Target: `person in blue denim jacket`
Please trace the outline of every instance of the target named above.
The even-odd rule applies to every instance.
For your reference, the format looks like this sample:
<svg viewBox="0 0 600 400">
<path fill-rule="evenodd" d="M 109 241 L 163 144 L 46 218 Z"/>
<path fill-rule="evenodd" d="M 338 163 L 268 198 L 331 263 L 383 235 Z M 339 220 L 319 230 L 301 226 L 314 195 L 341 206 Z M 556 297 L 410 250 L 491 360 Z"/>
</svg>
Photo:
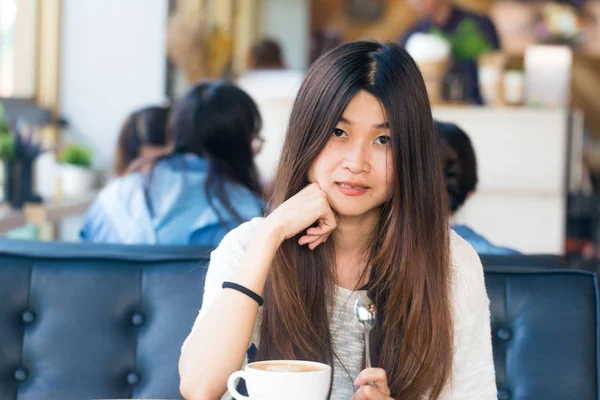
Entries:
<svg viewBox="0 0 600 400">
<path fill-rule="evenodd" d="M 83 241 L 102 243 L 189 245 L 204 245 L 213 247 L 218 245 L 227 232 L 244 222 L 262 215 L 264 206 L 254 156 L 260 151 L 261 139 L 259 135 L 262 122 L 257 106 L 245 92 L 230 84 L 218 82 L 205 82 L 194 85 L 172 108 L 167 127 L 167 141 L 169 149 L 166 155 L 152 158 L 140 158 L 129 168 L 131 172 L 114 180 L 102 190 L 87 212 L 80 235 Z"/>
<path fill-rule="evenodd" d="M 478 181 L 476 155 L 471 142 L 467 134 L 455 124 L 436 121 L 435 126 L 442 139 L 441 152 L 441 157 L 444 164 L 444 173 L 450 206 L 450 210 L 452 214 L 456 213 L 469 197 L 475 192 Z M 519 254 L 518 251 L 505 247 L 496 246 L 466 225 L 455 225 L 451 228 L 465 240 L 480 254 L 500 255 Z"/>
</svg>

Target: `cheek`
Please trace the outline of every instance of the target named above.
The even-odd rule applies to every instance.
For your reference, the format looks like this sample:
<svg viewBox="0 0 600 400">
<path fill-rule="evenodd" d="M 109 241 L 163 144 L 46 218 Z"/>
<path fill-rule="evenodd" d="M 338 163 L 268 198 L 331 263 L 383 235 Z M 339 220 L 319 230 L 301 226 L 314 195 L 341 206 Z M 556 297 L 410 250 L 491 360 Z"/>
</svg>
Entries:
<svg viewBox="0 0 600 400">
<path fill-rule="evenodd" d="M 331 164 L 332 156 L 331 151 L 328 151 L 329 147 L 330 146 L 326 146 L 317 157 L 313 161 L 309 169 L 308 174 L 308 179 L 310 183 L 316 182 L 320 179 L 323 179 L 331 174 Z"/>
<path fill-rule="evenodd" d="M 311 183 L 317 182 L 319 178 L 322 173 L 323 165 L 323 152 L 322 151 L 312 163 L 308 171 L 308 181 Z"/>
</svg>

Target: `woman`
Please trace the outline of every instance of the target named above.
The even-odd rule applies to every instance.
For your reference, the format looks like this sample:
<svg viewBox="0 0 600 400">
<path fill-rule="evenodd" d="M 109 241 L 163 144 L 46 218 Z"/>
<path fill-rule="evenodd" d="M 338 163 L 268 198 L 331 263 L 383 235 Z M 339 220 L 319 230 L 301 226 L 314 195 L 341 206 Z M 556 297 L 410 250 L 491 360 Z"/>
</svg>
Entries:
<svg viewBox="0 0 600 400">
<path fill-rule="evenodd" d="M 448 229 L 447 203 L 434 128 L 424 83 L 415 62 L 398 45 L 356 41 L 339 47 L 320 58 L 309 70 L 292 110 L 285 145 L 275 181 L 270 215 L 263 219 L 255 219 L 231 232 L 213 253 L 206 280 L 202 309 L 183 347 L 180 362 L 181 392 L 186 399 L 217 399 L 225 392 L 227 377 L 244 363 L 249 342 L 257 347 L 256 360 L 281 359 L 302 359 L 323 362 L 333 366 L 332 399 L 496 399 L 491 343 L 489 306 L 480 261 L 471 247 Z M 363 331 L 353 314 L 354 302 L 365 290 L 377 307 L 377 321 L 371 333 L 371 362 L 378 368 L 365 369 Z M 222 289 L 225 280 L 247 288 L 241 291 L 232 288 Z"/>
<path fill-rule="evenodd" d="M 442 161 L 444 165 L 444 174 L 449 199 L 450 211 L 453 215 L 460 209 L 468 198 L 475 193 L 478 180 L 476 155 L 470 140 L 466 133 L 455 124 L 435 121 L 435 126 L 442 139 Z M 494 254 L 499 255 L 520 254 L 516 251 L 509 248 L 496 246 L 467 226 L 459 224 L 453 224 L 452 229 L 469 243 L 479 254 Z"/>
<path fill-rule="evenodd" d="M 199 245 L 216 246 L 228 231 L 253 218 L 262 215 L 263 202 L 260 196 L 259 180 L 253 157 L 259 151 L 261 118 L 254 101 L 244 92 L 231 84 L 210 82 L 197 84 L 173 107 L 168 124 L 168 140 L 171 154 L 153 159 L 140 159 L 132 165 L 133 172 L 115 180 L 101 192 L 88 211 L 81 235 L 84 241 L 109 243 L 142 244 Z"/>
<path fill-rule="evenodd" d="M 114 167 L 115 175 L 122 176 L 126 174 L 131 163 L 140 157 L 149 158 L 158 156 L 165 153 L 166 149 L 166 129 L 169 107 L 150 106 L 136 111 L 129 115 L 123 124 L 118 139 Z"/>
</svg>

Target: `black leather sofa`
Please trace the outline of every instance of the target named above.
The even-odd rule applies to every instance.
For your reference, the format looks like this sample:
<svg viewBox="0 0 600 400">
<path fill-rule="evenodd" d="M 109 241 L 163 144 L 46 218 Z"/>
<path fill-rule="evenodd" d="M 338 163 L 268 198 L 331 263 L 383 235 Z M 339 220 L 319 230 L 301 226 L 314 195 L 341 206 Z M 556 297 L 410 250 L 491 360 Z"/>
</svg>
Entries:
<svg viewBox="0 0 600 400">
<path fill-rule="evenodd" d="M 181 345 L 190 330 L 201 304 L 209 249 L 195 248 L 164 248 L 53 243 L 38 243 L 1 240 L 0 245 L 0 400 L 77 400 L 95 398 L 179 398 L 177 363 Z"/>
<path fill-rule="evenodd" d="M 0 400 L 75 400 L 95 398 L 179 398 L 177 364 L 181 344 L 188 333 L 200 307 L 209 249 L 123 246 L 27 242 L 0 240 Z M 488 291 L 491 299 L 493 344 L 500 399 L 598 399 L 598 289 L 595 276 L 587 272 L 542 267 L 545 263 L 522 259 L 484 259 Z"/>
</svg>

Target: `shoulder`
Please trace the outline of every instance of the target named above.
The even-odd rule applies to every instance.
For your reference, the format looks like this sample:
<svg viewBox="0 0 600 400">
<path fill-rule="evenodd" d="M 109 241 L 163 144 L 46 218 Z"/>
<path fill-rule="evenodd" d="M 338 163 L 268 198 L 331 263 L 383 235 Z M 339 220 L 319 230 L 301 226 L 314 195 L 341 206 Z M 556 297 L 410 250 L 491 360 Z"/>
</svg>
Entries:
<svg viewBox="0 0 600 400">
<path fill-rule="evenodd" d="M 114 180 L 101 190 L 96 197 L 87 210 L 85 215 L 83 224 L 80 230 L 79 235 L 82 240 L 90 242 L 118 242 L 121 240 L 111 220 L 108 216 L 110 211 L 114 207 L 118 207 L 123 203 L 123 199 L 132 191 L 132 184 L 125 184 L 123 183 L 132 179 L 126 176 Z"/>
<path fill-rule="evenodd" d="M 250 201 L 254 205 L 259 204 L 264 205 L 264 200 L 260 196 L 251 190 L 247 187 L 238 183 L 234 182 L 228 180 L 226 184 L 228 194 L 234 206 L 238 207 L 243 206 L 246 202 Z"/>
<path fill-rule="evenodd" d="M 519 254 L 518 251 L 505 247 L 497 246 L 493 244 L 484 237 L 465 225 L 458 225 L 451 227 L 455 232 L 472 246 L 478 254 L 482 255 L 493 254 L 500 255 Z"/>
<path fill-rule="evenodd" d="M 136 172 L 134 172 L 124 176 L 116 178 L 109 182 L 98 194 L 96 201 L 105 204 L 112 204 L 112 202 L 130 197 L 132 193 L 137 192 L 140 188 L 143 181 L 142 175 Z"/>
<path fill-rule="evenodd" d="M 455 316 L 468 314 L 474 305 L 482 305 L 487 307 L 489 303 L 485 286 L 483 267 L 480 259 L 477 253 L 469 243 L 452 230 L 450 230 L 451 282 L 451 297 Z"/>
<path fill-rule="evenodd" d="M 451 295 L 453 327 L 453 353 L 452 380 L 447 384 L 441 399 L 467 398 L 472 399 L 496 399 L 496 390 L 491 338 L 491 328 L 489 302 L 485 287 L 483 269 L 477 253 L 467 242 L 451 230 L 450 237 L 450 243 L 452 263 L 451 269 L 452 289 Z"/>
<path fill-rule="evenodd" d="M 474 248 L 462 237 L 452 229 L 449 229 L 450 245 L 451 268 L 453 276 L 457 274 L 464 276 L 465 275 L 473 278 L 478 277 L 483 277 L 483 271 L 480 259 Z"/>
</svg>

